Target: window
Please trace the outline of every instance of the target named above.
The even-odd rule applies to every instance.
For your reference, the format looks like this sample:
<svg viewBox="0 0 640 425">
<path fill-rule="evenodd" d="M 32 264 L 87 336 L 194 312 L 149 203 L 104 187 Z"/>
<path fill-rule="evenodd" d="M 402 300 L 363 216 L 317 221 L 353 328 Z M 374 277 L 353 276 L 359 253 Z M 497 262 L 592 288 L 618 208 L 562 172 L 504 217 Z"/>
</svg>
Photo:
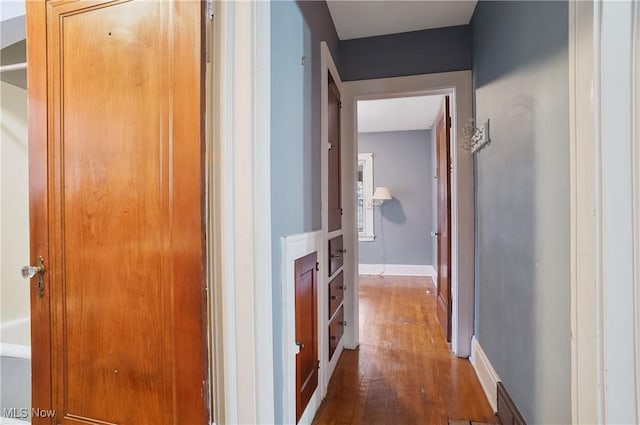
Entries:
<svg viewBox="0 0 640 425">
<path fill-rule="evenodd" d="M 357 184 L 358 208 L 357 223 L 358 227 L 359 241 L 373 241 L 375 237 L 373 230 L 373 209 L 372 205 L 373 187 L 373 153 L 358 153 L 358 177 Z"/>
</svg>

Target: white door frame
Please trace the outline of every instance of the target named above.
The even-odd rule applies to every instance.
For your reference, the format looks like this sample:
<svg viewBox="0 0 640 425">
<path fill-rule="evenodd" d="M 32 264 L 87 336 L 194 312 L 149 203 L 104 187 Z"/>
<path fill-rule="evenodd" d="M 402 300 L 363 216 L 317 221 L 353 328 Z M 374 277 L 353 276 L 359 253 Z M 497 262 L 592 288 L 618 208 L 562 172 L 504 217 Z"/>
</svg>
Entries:
<svg viewBox="0 0 640 425">
<path fill-rule="evenodd" d="M 217 364 L 212 365 L 214 378 L 211 384 L 213 395 L 219 400 L 217 418 L 211 418 L 219 424 L 273 424 L 274 418 L 271 236 L 270 119 L 270 3 L 258 0 L 239 2 L 217 1 L 214 22 L 213 74 L 211 115 L 212 119 L 213 146 L 207 158 L 209 216 L 207 222 L 211 296 L 214 313 L 211 336 Z"/>
<path fill-rule="evenodd" d="M 328 116 L 328 102 L 329 92 L 328 77 L 331 76 L 342 97 L 342 82 L 330 51 L 327 44 L 323 40 L 320 44 L 321 56 L 320 92 L 321 132 L 321 179 L 322 239 L 321 252 L 319 256 L 320 268 L 319 277 L 318 306 L 322 313 L 319 321 L 320 373 L 319 385 L 322 390 L 321 394 L 323 399 L 326 395 L 329 382 L 345 345 L 345 337 L 340 341 L 330 361 L 329 358 L 329 343 L 328 326 L 330 322 L 327 317 L 328 305 L 328 285 L 330 280 L 328 274 L 328 243 L 329 239 L 342 235 L 346 237 L 345 229 L 349 228 L 347 217 L 343 215 L 341 228 L 332 232 L 328 232 L 328 150 L 329 141 L 328 136 L 329 131 Z M 344 142 L 341 138 L 341 171 L 344 172 Z M 343 264 L 343 274 L 348 277 L 347 260 Z M 349 281 L 345 280 L 348 292 L 349 290 Z M 344 175 L 342 173 L 342 185 L 344 186 Z M 347 252 L 343 258 L 350 258 Z M 345 303 L 345 311 L 349 308 Z"/>
<path fill-rule="evenodd" d="M 345 328 L 345 348 L 356 348 L 359 343 L 358 317 L 358 235 L 356 225 L 357 214 L 355 184 L 357 177 L 357 119 L 356 108 L 358 100 L 407 96 L 422 94 L 451 94 L 453 124 L 451 133 L 452 177 L 451 181 L 452 273 L 451 281 L 453 302 L 452 321 L 452 350 L 458 357 L 469 357 L 471 353 L 471 340 L 474 328 L 474 201 L 473 158 L 470 152 L 464 149 L 458 141 L 462 135 L 465 122 L 472 117 L 472 89 L 471 70 L 443 73 L 346 82 L 342 84 L 343 105 L 341 118 L 342 126 L 341 130 L 343 155 L 343 220 L 345 248 L 354 255 L 347 257 L 353 261 L 345 262 L 345 276 L 350 276 L 354 288 L 345 293 L 345 314 L 347 322 L 355 325 Z"/>
<path fill-rule="evenodd" d="M 571 215 L 571 288 L 572 416 L 574 424 L 593 423 L 638 423 L 640 402 L 640 176 L 640 7 L 639 2 L 596 2 L 569 2 L 570 135 Z"/>
</svg>

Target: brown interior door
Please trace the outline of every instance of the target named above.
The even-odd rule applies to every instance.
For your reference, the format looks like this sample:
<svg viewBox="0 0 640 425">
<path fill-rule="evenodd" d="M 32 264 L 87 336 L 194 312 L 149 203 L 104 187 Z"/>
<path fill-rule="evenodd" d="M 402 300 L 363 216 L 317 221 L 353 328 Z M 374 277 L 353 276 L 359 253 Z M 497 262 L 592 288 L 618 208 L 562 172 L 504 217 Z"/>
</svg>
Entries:
<svg viewBox="0 0 640 425">
<path fill-rule="evenodd" d="M 300 350 L 296 357 L 296 419 L 298 422 L 318 384 L 318 370 L 317 305 L 317 273 L 316 269 L 317 257 L 317 252 L 315 252 L 295 260 L 295 295 L 296 343 Z"/>
<path fill-rule="evenodd" d="M 451 163 L 450 154 L 450 119 L 449 97 L 446 96 L 443 102 L 442 108 L 435 122 L 436 133 L 437 181 L 438 228 L 437 235 L 437 251 L 438 255 L 437 274 L 438 285 L 437 294 L 437 315 L 447 341 L 451 342 L 451 317 L 452 313 L 451 276 L 451 241 L 450 237 L 451 231 L 450 217 L 451 213 L 450 202 L 451 193 L 450 188 Z"/>
<path fill-rule="evenodd" d="M 203 136 L 202 5 L 198 1 L 27 1 L 31 233 L 32 261 L 45 257 L 44 292 L 40 295 L 34 278 L 32 284 L 33 407 L 56 410 L 55 424 L 208 424 L 206 322 L 204 265 Z M 36 416 L 32 423 L 52 423 Z"/>
<path fill-rule="evenodd" d="M 341 150 L 340 127 L 340 95 L 338 88 L 330 74 L 329 73 L 328 94 L 328 141 L 330 145 L 328 156 L 328 231 L 331 232 L 341 229 L 342 208 L 341 201 Z"/>
</svg>

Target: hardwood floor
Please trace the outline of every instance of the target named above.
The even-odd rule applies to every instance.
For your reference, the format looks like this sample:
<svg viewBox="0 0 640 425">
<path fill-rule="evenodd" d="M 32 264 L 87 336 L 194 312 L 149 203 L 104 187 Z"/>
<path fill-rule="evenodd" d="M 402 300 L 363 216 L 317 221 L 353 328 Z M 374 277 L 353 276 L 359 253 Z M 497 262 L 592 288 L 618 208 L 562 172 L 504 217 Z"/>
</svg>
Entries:
<svg viewBox="0 0 640 425">
<path fill-rule="evenodd" d="M 431 279 L 419 277 L 360 276 L 360 348 L 356 350 L 344 350 L 328 388 L 328 393 L 314 420 L 313 425 L 339 425 L 352 424 L 375 425 L 447 424 L 448 419 L 458 419 L 477 422 L 497 423 L 469 361 L 452 356 L 436 318 L 435 286 Z"/>
</svg>

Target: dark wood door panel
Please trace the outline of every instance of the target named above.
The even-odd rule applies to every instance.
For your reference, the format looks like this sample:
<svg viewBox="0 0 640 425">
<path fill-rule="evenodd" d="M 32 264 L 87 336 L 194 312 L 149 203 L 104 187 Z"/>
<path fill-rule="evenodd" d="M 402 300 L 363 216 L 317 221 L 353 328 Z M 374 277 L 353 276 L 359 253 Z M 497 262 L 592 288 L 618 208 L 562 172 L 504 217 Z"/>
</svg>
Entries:
<svg viewBox="0 0 640 425">
<path fill-rule="evenodd" d="M 50 358 L 38 358 L 40 341 L 34 341 L 34 363 L 50 365 L 52 401 L 59 423 L 207 424 L 208 420 L 205 275 L 204 271 L 203 134 L 202 9 L 198 1 L 152 2 L 142 0 L 127 2 L 46 2 L 29 7 L 28 14 L 44 18 L 43 27 L 30 26 L 28 37 L 46 41 L 29 57 L 46 57 L 43 67 L 29 72 L 41 73 L 48 90 L 38 88 L 29 94 L 30 104 L 46 104 L 45 120 L 47 143 L 35 142 L 44 148 L 32 152 L 30 160 L 41 165 L 46 173 L 46 197 L 41 187 L 31 186 L 32 203 L 51 212 L 46 222 L 35 225 L 45 229 L 50 243 L 47 261 L 48 293 L 40 302 L 51 305 L 50 331 L 41 329 L 44 324 L 36 321 L 35 333 L 52 332 Z M 43 380 L 34 376 L 34 400 L 46 391 Z M 41 123 L 39 115 L 29 117 Z"/>
<path fill-rule="evenodd" d="M 344 306 L 341 306 L 338 312 L 329 325 L 329 357 L 330 361 L 335 352 L 344 333 L 345 322 L 344 319 Z"/>
<path fill-rule="evenodd" d="M 344 261 L 344 255 L 346 252 L 343 248 L 343 236 L 338 236 L 329 240 L 328 243 L 329 259 L 328 276 L 332 276 L 343 265 Z"/>
<path fill-rule="evenodd" d="M 334 314 L 343 301 L 344 295 L 344 275 L 342 271 L 329 283 L 328 300 L 329 309 L 328 318 L 330 319 Z"/>
<path fill-rule="evenodd" d="M 341 229 L 342 225 L 341 181 L 341 149 L 340 126 L 340 95 L 337 86 L 329 74 L 328 107 L 328 141 L 330 145 L 328 153 L 328 231 L 330 232 Z"/>
<path fill-rule="evenodd" d="M 450 173 L 451 169 L 450 152 L 450 125 L 451 121 L 449 107 L 449 99 L 447 95 L 443 102 L 442 108 L 435 122 L 436 134 L 437 177 L 438 215 L 437 249 L 438 257 L 437 277 L 438 281 L 437 296 L 437 315 L 442 327 L 446 340 L 451 342 L 451 317 L 452 313 L 451 276 L 451 241 L 450 237 L 451 231 L 450 217 L 451 213 L 450 200 L 451 196 L 450 185 Z"/>
<path fill-rule="evenodd" d="M 296 418 L 299 420 L 316 388 L 318 383 L 318 359 L 317 318 L 317 273 L 316 269 L 317 251 L 295 260 L 295 289 L 296 339 L 299 349 L 296 359 Z"/>
</svg>

